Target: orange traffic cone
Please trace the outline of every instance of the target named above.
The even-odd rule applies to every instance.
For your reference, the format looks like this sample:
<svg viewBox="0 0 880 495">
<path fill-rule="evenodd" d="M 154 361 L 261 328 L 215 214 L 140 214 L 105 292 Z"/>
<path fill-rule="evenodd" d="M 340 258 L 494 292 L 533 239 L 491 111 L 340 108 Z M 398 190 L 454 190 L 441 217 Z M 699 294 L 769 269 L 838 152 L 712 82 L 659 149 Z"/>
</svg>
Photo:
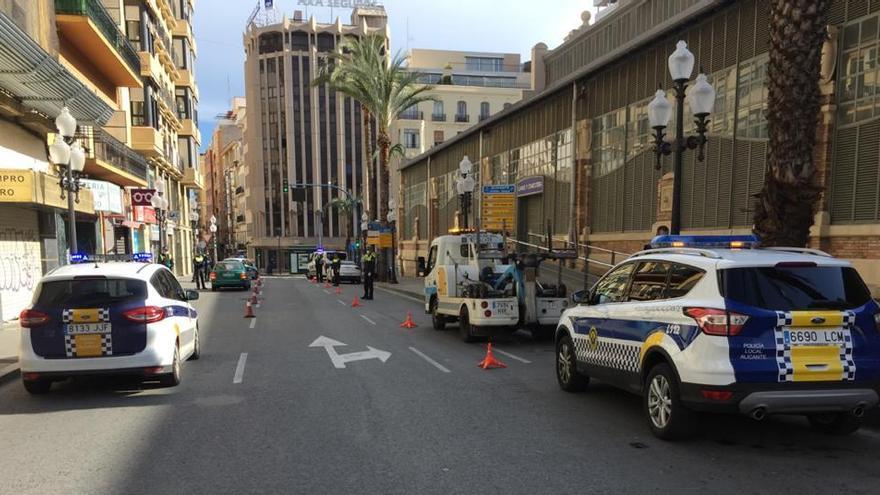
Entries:
<svg viewBox="0 0 880 495">
<path fill-rule="evenodd" d="M 417 327 L 412 318 L 412 313 L 408 311 L 407 313 L 406 320 L 402 323 L 400 325 L 401 328 L 405 328 L 409 329 Z"/>
<path fill-rule="evenodd" d="M 355 295 L 355 296 L 351 305 L 351 307 L 360 307 L 361 305 L 359 298 Z"/>
<path fill-rule="evenodd" d="M 341 286 L 337 286 L 335 290 L 335 294 L 340 295 L 342 294 L 342 290 Z"/>
<path fill-rule="evenodd" d="M 247 300 L 245 306 L 245 313 L 244 318 L 254 318 L 256 317 L 254 313 L 252 304 L 250 300 Z"/>
<path fill-rule="evenodd" d="M 330 288 L 331 286 L 328 280 L 325 280 L 324 287 L 325 288 Z"/>
<path fill-rule="evenodd" d="M 487 345 L 487 352 L 486 356 L 482 362 L 478 363 L 478 367 L 483 369 L 502 368 L 506 368 L 506 365 L 499 361 L 495 358 L 492 352 L 492 345 L 490 341 Z"/>
<path fill-rule="evenodd" d="M 256 290 L 255 288 L 250 298 L 250 302 L 252 305 L 256 305 L 258 302 Z"/>
</svg>

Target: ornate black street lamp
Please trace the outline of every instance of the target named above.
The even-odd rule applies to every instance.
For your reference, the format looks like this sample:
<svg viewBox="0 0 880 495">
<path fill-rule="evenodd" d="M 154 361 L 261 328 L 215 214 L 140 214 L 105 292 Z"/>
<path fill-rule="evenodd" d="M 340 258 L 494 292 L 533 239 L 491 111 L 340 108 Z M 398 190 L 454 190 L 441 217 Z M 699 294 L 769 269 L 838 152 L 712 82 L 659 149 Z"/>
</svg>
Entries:
<svg viewBox="0 0 880 495">
<path fill-rule="evenodd" d="M 656 169 L 661 169 L 661 156 L 673 154 L 673 191 L 670 233 L 677 236 L 680 232 L 681 212 L 681 192 L 683 152 L 688 149 L 698 149 L 697 157 L 700 162 L 704 161 L 704 149 L 707 139 L 708 118 L 714 107 L 716 93 L 703 72 L 699 74 L 693 87 L 686 91 L 694 66 L 694 56 L 687 48 L 686 41 L 678 41 L 676 49 L 668 59 L 668 67 L 674 83 L 676 106 L 675 136 L 672 142 L 664 140 L 666 128 L 671 117 L 672 107 L 663 89 L 658 89 L 653 100 L 648 104 L 648 116 L 650 124 L 654 131 L 654 151 L 656 155 Z M 696 128 L 696 135 L 684 137 L 684 104 L 686 95 Z"/>
<path fill-rule="evenodd" d="M 70 113 L 68 107 L 63 107 L 55 122 L 58 134 L 54 142 L 49 148 L 50 159 L 59 169 L 59 183 L 61 191 L 61 199 L 65 199 L 65 190 L 68 203 L 69 245 L 69 255 L 77 254 L 76 216 L 74 202 L 79 203 L 79 198 L 78 194 L 82 186 L 80 179 L 85 163 L 85 153 L 80 143 L 74 140 L 77 124 L 76 120 Z"/>
<path fill-rule="evenodd" d="M 461 215 L 462 218 L 461 223 L 462 229 L 468 229 L 469 210 L 471 205 L 472 194 L 476 184 L 472 175 L 473 165 L 466 154 L 459 165 L 459 170 L 461 177 L 456 182 L 456 188 L 459 195 Z"/>
</svg>

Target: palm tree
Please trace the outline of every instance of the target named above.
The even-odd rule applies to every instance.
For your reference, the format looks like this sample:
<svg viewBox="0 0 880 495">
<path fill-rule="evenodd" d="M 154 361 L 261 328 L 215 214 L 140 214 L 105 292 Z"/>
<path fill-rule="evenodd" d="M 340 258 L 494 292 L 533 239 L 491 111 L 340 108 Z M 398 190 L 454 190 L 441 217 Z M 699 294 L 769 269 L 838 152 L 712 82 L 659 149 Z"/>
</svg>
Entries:
<svg viewBox="0 0 880 495">
<path fill-rule="evenodd" d="M 406 70 L 404 57 L 399 53 L 389 60 L 387 56 L 387 41 L 384 37 L 372 35 L 359 38 L 347 37 L 340 45 L 340 50 L 330 55 L 332 62 L 323 66 L 313 85 L 327 84 L 334 90 L 353 98 L 361 103 L 363 108 L 376 120 L 379 173 L 377 207 L 377 219 L 381 222 L 386 218 L 388 211 L 387 207 L 390 175 L 388 168 L 389 155 L 392 143 L 388 131 L 401 112 L 424 101 L 434 101 L 425 92 L 431 90 L 431 86 L 418 84 L 420 74 Z"/>
<path fill-rule="evenodd" d="M 357 197 L 346 196 L 333 199 L 326 204 L 326 209 L 337 209 L 339 219 L 341 220 L 344 232 L 346 232 L 346 246 L 349 246 L 351 242 L 351 236 L 354 232 L 355 221 L 352 217 L 352 212 L 356 210 L 357 206 L 362 204 L 362 200 Z"/>
<path fill-rule="evenodd" d="M 816 182 L 813 152 L 816 139 L 820 100 L 819 85 L 822 47 L 826 37 L 827 15 L 831 0 L 771 0 L 770 10 L 767 120 L 769 137 L 767 165 L 763 188 L 756 196 L 754 230 L 761 238 L 763 244 L 773 246 L 805 246 L 809 240 L 809 232 L 822 190 Z"/>
</svg>

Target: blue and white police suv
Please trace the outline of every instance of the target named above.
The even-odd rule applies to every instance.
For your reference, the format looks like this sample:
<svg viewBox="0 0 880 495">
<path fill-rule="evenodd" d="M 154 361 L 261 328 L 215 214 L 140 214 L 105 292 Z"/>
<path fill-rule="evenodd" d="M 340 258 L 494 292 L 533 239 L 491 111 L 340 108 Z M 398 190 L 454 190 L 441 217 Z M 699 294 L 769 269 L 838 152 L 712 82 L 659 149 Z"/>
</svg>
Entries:
<svg viewBox="0 0 880 495">
<path fill-rule="evenodd" d="M 857 431 L 867 410 L 877 406 L 880 387 L 880 308 L 855 269 L 847 262 L 816 250 L 797 248 L 760 248 L 754 236 L 657 236 L 650 249 L 635 254 L 606 273 L 588 293 L 575 293 L 576 305 L 563 312 L 556 334 L 556 365 L 558 382 L 563 391 L 581 391 L 592 377 L 641 395 L 647 422 L 655 435 L 666 440 L 683 437 L 692 432 L 695 411 L 740 413 L 759 421 L 772 414 L 805 414 L 813 427 L 821 431 L 840 434 Z"/>
<path fill-rule="evenodd" d="M 119 374 L 140 376 L 146 379 L 157 379 L 165 385 L 174 386 L 181 381 L 181 360 L 199 358 L 200 348 L 197 313 L 188 302 L 198 298 L 198 292 L 183 290 L 177 280 L 167 268 L 158 264 L 122 262 L 118 263 L 85 263 L 62 266 L 45 275 L 36 288 L 31 305 L 20 314 L 21 334 L 19 356 L 24 387 L 31 393 L 47 393 L 53 382 L 78 375 Z"/>
</svg>

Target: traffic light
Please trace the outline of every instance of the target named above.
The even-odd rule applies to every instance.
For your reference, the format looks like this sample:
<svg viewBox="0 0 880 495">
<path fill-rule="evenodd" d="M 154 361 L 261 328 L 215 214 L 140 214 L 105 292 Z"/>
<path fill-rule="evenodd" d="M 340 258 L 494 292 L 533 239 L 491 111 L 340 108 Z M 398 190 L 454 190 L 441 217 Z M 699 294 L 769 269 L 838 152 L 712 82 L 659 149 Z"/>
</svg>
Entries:
<svg viewBox="0 0 880 495">
<path fill-rule="evenodd" d="M 287 194 L 289 191 L 289 186 L 288 181 L 287 179 L 283 179 L 282 189 L 283 193 Z"/>
<path fill-rule="evenodd" d="M 360 241 L 358 240 L 354 242 L 355 249 L 360 249 Z"/>
</svg>

